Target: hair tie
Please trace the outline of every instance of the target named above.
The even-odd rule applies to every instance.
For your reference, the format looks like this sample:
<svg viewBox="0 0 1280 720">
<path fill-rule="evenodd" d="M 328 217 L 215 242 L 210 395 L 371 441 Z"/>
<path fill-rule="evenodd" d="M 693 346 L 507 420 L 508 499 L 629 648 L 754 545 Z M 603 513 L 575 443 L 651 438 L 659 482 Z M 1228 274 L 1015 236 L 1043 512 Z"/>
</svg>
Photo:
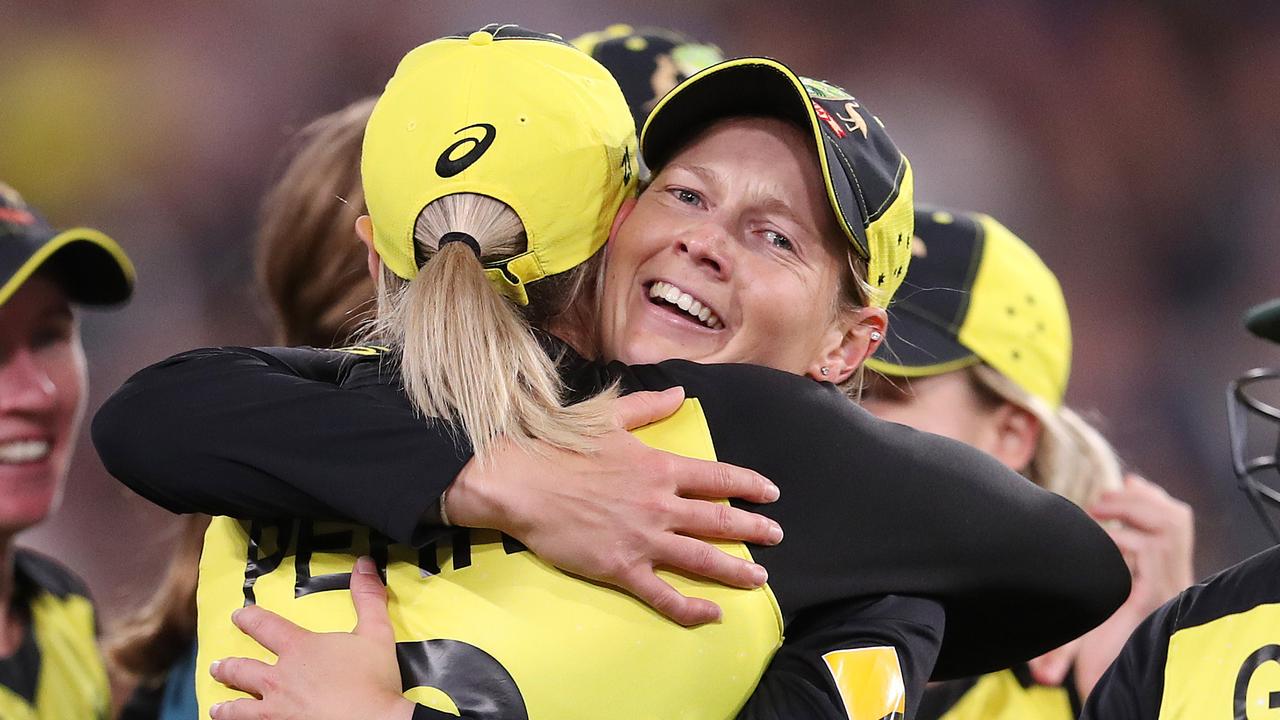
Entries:
<svg viewBox="0 0 1280 720">
<path fill-rule="evenodd" d="M 473 236 L 463 232 L 448 232 L 439 238 L 438 247 L 438 251 L 443 249 L 448 243 L 459 242 L 466 244 L 474 253 L 478 261 L 481 256 L 481 249 L 479 244 Z"/>
</svg>

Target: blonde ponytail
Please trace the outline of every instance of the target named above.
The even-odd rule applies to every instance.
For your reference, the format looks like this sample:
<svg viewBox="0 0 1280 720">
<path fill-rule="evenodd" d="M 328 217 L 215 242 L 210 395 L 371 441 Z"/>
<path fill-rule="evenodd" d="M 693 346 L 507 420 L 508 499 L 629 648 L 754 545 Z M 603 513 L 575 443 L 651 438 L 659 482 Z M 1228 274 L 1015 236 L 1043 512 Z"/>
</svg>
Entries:
<svg viewBox="0 0 1280 720">
<path fill-rule="evenodd" d="M 1001 398 L 1026 409 L 1039 420 L 1043 428 L 1037 451 L 1023 474 L 1041 487 L 1064 497 L 1081 507 L 1086 507 L 1097 499 L 1102 491 L 1122 488 L 1122 467 L 1115 450 L 1103 436 L 1077 413 L 1064 406 L 1055 409 L 1027 392 L 1011 380 L 989 366 L 979 364 L 969 369 L 979 386 Z"/>
<path fill-rule="evenodd" d="M 490 197 L 462 192 L 442 198 L 428 205 L 418 217 L 414 234 L 420 269 L 415 279 L 406 282 L 385 270 L 378 287 L 378 316 L 372 334 L 399 352 L 402 383 L 411 401 L 424 416 L 454 420 L 467 435 L 477 457 L 483 462 L 501 437 L 529 451 L 537 451 L 539 441 L 570 451 L 592 450 L 592 440 L 614 428 L 611 417 L 614 388 L 575 405 L 565 406 L 566 392 L 553 361 L 543 349 L 524 315 L 492 286 L 472 248 L 460 241 L 439 247 L 440 238 L 451 231 L 465 233 L 476 240 L 485 261 L 510 257 L 525 250 L 524 228 L 513 209 Z"/>
</svg>

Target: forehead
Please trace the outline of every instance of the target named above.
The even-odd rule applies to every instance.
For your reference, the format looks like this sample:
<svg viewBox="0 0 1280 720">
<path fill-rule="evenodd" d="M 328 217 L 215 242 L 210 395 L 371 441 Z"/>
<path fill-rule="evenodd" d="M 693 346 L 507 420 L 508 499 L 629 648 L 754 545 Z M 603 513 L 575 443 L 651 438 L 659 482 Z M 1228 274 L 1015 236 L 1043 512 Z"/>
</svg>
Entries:
<svg viewBox="0 0 1280 720">
<path fill-rule="evenodd" d="M 0 306 L 0 331 L 15 327 L 19 324 L 39 321 L 46 318 L 72 315 L 71 303 L 61 284 L 43 272 L 38 272 L 21 285 L 13 295 Z"/>
</svg>

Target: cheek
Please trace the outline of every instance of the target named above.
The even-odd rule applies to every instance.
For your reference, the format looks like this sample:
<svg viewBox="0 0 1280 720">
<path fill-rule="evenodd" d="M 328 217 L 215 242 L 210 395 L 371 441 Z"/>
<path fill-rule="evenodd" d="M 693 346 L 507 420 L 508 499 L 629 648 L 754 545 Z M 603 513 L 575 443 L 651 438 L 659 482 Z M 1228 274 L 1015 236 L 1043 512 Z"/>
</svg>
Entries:
<svg viewBox="0 0 1280 720">
<path fill-rule="evenodd" d="M 57 420 L 60 444 L 68 448 L 74 444 L 85 409 L 87 401 L 87 373 L 84 355 L 80 343 L 76 342 L 52 359 L 48 368 L 49 376 L 56 389 L 57 405 Z"/>
</svg>

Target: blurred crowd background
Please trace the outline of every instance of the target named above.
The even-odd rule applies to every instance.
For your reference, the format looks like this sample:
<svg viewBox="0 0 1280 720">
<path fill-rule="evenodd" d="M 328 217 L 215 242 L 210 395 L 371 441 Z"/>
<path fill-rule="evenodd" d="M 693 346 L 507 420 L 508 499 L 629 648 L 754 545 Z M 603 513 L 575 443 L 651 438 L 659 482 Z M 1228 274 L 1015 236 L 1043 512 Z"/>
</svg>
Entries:
<svg viewBox="0 0 1280 720">
<path fill-rule="evenodd" d="M 290 136 L 311 119 L 379 90 L 402 55 L 420 42 L 494 21 L 508 21 L 570 37 L 620 22 L 675 28 L 735 55 L 766 54 L 849 89 L 879 116 L 914 163 L 919 200 L 993 214 L 1031 244 L 1062 279 L 1073 320 L 1075 352 L 1069 403 L 1102 423 L 1130 466 L 1189 502 L 1197 512 L 1197 573 L 1208 574 L 1269 544 L 1230 475 L 1223 396 L 1226 382 L 1252 366 L 1280 364 L 1280 353 L 1240 329 L 1243 309 L 1280 293 L 1280 91 L 1280 5 L 1266 2 L 807 2 L 604 0 L 589 3 L 261 0 L 177 3 L 158 0 L 0 0 L 0 175 L 59 226 L 86 224 L 103 229 L 123 244 L 138 265 L 137 296 L 124 312 L 88 315 L 83 326 L 92 384 L 90 413 L 137 368 L 194 346 L 267 344 L 273 339 L 252 272 L 252 234 L 261 194 L 280 171 Z M 102 471 L 85 432 L 59 513 L 22 540 L 63 560 L 88 579 L 109 622 L 150 594 L 167 560 L 175 519 L 127 492 Z"/>
</svg>

